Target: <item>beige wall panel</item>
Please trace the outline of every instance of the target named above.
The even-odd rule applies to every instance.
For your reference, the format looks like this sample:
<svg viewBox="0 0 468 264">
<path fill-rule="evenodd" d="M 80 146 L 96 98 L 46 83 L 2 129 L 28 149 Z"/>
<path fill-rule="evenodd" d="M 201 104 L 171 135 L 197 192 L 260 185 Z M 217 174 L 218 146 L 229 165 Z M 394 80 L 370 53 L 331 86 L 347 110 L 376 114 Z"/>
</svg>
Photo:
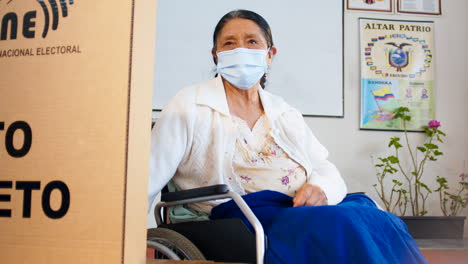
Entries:
<svg viewBox="0 0 468 264">
<path fill-rule="evenodd" d="M 132 1 L 76 1 L 71 5 L 67 1 L 68 17 L 62 17 L 62 9 L 58 7 L 59 24 L 55 31 L 50 28 L 46 37 L 42 39 L 42 32 L 45 20 L 39 1 L 0 1 L 0 19 L 10 11 L 18 15 L 18 39 L 0 40 L 0 53 L 12 49 L 31 49 L 34 56 L 0 57 L 0 122 L 5 122 L 5 129 L 0 132 L 0 181 L 13 181 L 13 189 L 0 189 L 0 195 L 11 195 L 11 202 L 0 202 L 0 209 L 12 209 L 11 217 L 0 217 L 0 251 L 2 263 L 121 263 L 123 258 L 125 187 L 127 167 L 136 168 L 126 178 L 134 180 L 133 188 L 146 189 L 147 161 L 127 166 L 127 147 L 129 90 L 130 52 L 132 21 Z M 44 214 L 41 204 L 41 196 L 45 186 L 53 180 L 63 181 L 70 190 L 70 207 L 65 216 L 59 219 L 51 219 Z M 29 123 L 33 134 L 32 146 L 28 154 L 21 158 L 10 157 L 5 150 L 5 132 L 10 124 L 19 120 Z M 40 181 L 41 189 L 32 191 L 31 218 L 23 218 L 23 190 L 15 190 L 16 181 Z M 29 39 L 22 36 L 23 14 L 36 10 L 35 38 Z M 39 55 L 49 47 L 69 46 L 79 49 L 80 53 Z M 143 241 L 145 210 L 142 217 L 129 224 L 141 224 L 143 228 L 133 228 L 142 235 L 132 238 Z M 54 210 L 58 209 L 61 199 L 58 191 L 53 191 L 51 205 Z M 144 210 L 146 197 L 141 195 L 128 200 L 140 204 L 136 207 Z M 151 89 L 149 81 L 143 81 L 139 94 L 149 93 Z M 133 122 L 136 129 L 151 118 L 143 116 Z M 22 144 L 22 133 L 16 132 L 14 145 L 19 148 Z M 132 155 L 141 155 L 143 146 L 148 143 L 142 140 Z M 49 1 L 45 1 L 48 8 L 52 10 Z M 145 112 L 140 109 L 134 116 Z M 133 208 L 133 202 L 126 207 Z M 135 132 L 132 136 L 142 136 Z"/>
<path fill-rule="evenodd" d="M 129 137 L 128 160 L 128 169 L 125 228 L 125 263 L 146 263 L 146 232 L 147 194 L 147 184 L 149 164 L 152 98 L 154 55 L 156 15 L 156 9 L 157 1 L 151 1 L 144 0 L 140 1 L 136 1 L 135 7 L 132 54 L 132 70 L 131 83 Z"/>
</svg>

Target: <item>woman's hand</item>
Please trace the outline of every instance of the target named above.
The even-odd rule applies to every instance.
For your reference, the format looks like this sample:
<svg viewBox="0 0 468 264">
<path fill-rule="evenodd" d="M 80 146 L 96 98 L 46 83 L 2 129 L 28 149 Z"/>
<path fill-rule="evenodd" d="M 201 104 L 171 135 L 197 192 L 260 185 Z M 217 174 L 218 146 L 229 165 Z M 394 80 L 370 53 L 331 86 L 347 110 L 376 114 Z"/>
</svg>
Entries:
<svg viewBox="0 0 468 264">
<path fill-rule="evenodd" d="M 296 193 L 296 194 L 293 200 L 293 205 L 294 207 L 303 206 L 313 206 L 326 205 L 328 204 L 328 200 L 325 194 L 322 189 L 318 186 L 310 184 L 304 184 Z"/>
</svg>

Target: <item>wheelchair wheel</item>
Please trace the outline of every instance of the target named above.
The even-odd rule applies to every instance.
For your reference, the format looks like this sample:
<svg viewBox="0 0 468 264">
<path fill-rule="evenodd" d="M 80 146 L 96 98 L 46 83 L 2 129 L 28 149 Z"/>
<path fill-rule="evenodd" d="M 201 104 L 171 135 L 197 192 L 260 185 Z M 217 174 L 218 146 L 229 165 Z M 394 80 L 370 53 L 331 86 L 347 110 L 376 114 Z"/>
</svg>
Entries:
<svg viewBox="0 0 468 264">
<path fill-rule="evenodd" d="M 184 236 L 177 232 L 166 228 L 153 228 L 147 230 L 147 247 L 155 250 L 155 259 L 169 259 L 192 260 L 206 260 L 204 256 L 194 244 Z"/>
</svg>

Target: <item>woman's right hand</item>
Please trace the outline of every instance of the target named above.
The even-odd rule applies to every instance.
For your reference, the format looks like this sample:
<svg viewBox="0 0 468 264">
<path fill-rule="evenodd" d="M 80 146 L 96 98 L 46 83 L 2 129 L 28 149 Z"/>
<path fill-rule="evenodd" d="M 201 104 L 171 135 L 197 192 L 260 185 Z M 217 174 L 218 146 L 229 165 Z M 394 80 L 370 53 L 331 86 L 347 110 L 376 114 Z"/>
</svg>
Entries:
<svg viewBox="0 0 468 264">
<path fill-rule="evenodd" d="M 325 194 L 321 188 L 319 186 L 310 184 L 304 184 L 296 193 L 296 194 L 293 200 L 293 207 L 306 206 L 311 206 L 328 205 L 328 200 Z"/>
</svg>

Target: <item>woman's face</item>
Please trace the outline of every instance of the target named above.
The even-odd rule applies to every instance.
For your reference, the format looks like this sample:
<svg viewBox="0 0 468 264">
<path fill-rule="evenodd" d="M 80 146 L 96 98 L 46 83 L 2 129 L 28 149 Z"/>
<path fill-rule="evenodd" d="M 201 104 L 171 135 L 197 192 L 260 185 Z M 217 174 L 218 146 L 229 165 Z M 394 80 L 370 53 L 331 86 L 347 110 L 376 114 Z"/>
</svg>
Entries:
<svg viewBox="0 0 468 264">
<path fill-rule="evenodd" d="M 258 49 L 262 49 L 267 50 L 268 48 L 267 42 L 262 30 L 256 23 L 250 20 L 246 19 L 237 18 L 231 20 L 224 25 L 220 32 L 216 41 L 216 49 L 217 50 L 213 49 L 212 54 L 216 59 L 216 53 L 220 52 L 234 49 L 239 48 Z M 273 45 L 267 55 L 267 64 L 270 65 L 272 57 L 276 54 L 276 49 Z"/>
</svg>

